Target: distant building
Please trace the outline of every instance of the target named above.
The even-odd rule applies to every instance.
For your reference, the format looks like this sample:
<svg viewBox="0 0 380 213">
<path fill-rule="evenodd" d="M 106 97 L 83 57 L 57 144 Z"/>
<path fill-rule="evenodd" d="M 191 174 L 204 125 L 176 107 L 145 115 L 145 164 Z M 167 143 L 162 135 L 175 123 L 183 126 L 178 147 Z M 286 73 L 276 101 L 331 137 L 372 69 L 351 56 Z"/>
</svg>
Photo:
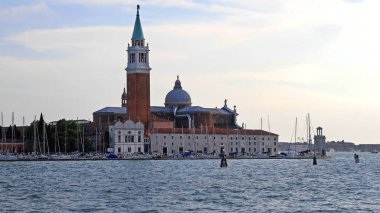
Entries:
<svg viewBox="0 0 380 213">
<path fill-rule="evenodd" d="M 101 129 L 108 129 L 108 126 L 113 123 L 119 121 L 123 121 L 126 115 L 127 109 L 124 107 L 106 107 L 104 108 L 103 108 L 94 112 L 93 115 L 93 121 L 96 126 Z"/>
<path fill-rule="evenodd" d="M 150 74 L 151 68 L 149 64 L 149 47 L 145 40 L 141 24 L 138 5 L 134 28 L 130 44 L 128 44 L 128 63 L 126 68 L 127 78 L 127 88 L 123 92 L 121 98 L 121 107 L 106 107 L 93 113 L 94 124 L 104 130 L 109 128 L 110 134 L 110 142 L 114 147 L 116 153 L 128 153 L 129 142 L 125 142 L 125 132 L 129 132 L 136 137 L 140 135 L 125 126 L 125 122 L 137 124 L 141 123 L 145 130 L 136 131 L 143 134 L 144 147 L 143 152 L 155 152 L 161 154 L 180 153 L 186 151 L 209 153 L 241 153 L 249 154 L 258 153 L 273 154 L 277 152 L 278 135 L 273 133 L 260 130 L 249 130 L 237 124 L 237 114 L 236 106 L 229 108 L 225 99 L 223 107 L 210 108 L 199 106 L 193 106 L 190 94 L 182 88 L 182 84 L 178 76 L 171 91 L 166 94 L 164 106 L 150 106 Z M 130 152 L 137 151 L 130 146 Z M 138 151 L 140 145 L 136 145 Z M 127 146 L 127 152 L 124 151 Z"/>
<path fill-rule="evenodd" d="M 323 150 L 326 151 L 326 138 L 323 134 L 322 127 L 318 127 L 317 130 L 317 135 L 314 136 L 314 140 L 315 150 L 316 151 L 321 153 Z"/>
</svg>

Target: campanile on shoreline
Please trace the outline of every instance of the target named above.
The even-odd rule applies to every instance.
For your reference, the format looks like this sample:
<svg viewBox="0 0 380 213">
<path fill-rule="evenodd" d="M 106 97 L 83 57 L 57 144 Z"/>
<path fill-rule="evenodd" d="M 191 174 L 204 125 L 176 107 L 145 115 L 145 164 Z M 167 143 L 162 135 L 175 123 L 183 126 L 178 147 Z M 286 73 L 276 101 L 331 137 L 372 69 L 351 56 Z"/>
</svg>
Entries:
<svg viewBox="0 0 380 213">
<path fill-rule="evenodd" d="M 148 124 L 150 112 L 150 71 L 151 69 L 149 65 L 149 46 L 145 42 L 145 41 L 139 15 L 139 11 L 140 7 L 137 4 L 137 13 L 133 33 L 131 40 L 132 44 L 128 44 L 128 63 L 126 68 L 127 74 L 127 118 L 125 119 L 130 119 L 135 122 L 139 121 L 143 123 L 146 130 L 148 128 Z"/>
</svg>

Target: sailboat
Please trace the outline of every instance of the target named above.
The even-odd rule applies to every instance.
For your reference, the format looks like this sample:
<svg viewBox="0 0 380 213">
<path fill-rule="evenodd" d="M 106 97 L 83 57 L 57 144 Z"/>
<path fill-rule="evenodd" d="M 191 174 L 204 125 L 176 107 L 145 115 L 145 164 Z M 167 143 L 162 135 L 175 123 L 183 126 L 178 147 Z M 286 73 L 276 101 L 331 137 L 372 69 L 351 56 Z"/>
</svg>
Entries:
<svg viewBox="0 0 380 213">
<path fill-rule="evenodd" d="M 297 130 L 298 118 L 296 118 L 295 122 L 295 126 L 294 131 L 292 135 L 292 137 L 290 141 L 288 149 L 284 151 L 280 151 L 282 152 L 278 153 L 284 157 L 288 158 L 292 158 L 296 157 L 296 151 L 297 135 Z M 293 141 L 295 141 L 294 146 L 294 150 L 291 149 L 292 141 L 294 135 L 295 140 Z"/>
</svg>

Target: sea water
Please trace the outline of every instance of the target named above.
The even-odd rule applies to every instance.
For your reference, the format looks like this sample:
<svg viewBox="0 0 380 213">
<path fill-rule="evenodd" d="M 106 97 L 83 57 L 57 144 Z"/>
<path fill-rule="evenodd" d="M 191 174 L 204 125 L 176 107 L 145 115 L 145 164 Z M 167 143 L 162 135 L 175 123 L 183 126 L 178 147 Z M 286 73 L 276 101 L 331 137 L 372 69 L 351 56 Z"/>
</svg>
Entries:
<svg viewBox="0 0 380 213">
<path fill-rule="evenodd" d="M 336 153 L 328 160 L 318 160 L 318 166 L 312 166 L 312 160 L 276 159 L 228 160 L 228 168 L 219 168 L 220 160 L 144 160 L 100 161 L 70 161 L 0 162 L 0 212 L 169 212 L 380 212 L 380 154 L 359 153 L 360 163 L 355 163 L 353 153 Z"/>
</svg>

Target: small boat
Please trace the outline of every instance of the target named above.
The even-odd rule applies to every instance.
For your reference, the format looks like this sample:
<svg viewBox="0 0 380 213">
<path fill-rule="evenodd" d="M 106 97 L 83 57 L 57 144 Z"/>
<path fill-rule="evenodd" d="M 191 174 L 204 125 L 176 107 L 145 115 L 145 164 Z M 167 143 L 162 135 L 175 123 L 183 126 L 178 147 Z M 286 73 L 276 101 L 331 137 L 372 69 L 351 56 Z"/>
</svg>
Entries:
<svg viewBox="0 0 380 213">
<path fill-rule="evenodd" d="M 113 153 L 111 153 L 107 155 L 106 158 L 111 159 L 115 159 L 119 157 Z"/>
<path fill-rule="evenodd" d="M 379 152 L 377 150 L 373 150 L 372 152 L 371 150 L 371 153 L 375 153 L 375 154 Z"/>
</svg>

